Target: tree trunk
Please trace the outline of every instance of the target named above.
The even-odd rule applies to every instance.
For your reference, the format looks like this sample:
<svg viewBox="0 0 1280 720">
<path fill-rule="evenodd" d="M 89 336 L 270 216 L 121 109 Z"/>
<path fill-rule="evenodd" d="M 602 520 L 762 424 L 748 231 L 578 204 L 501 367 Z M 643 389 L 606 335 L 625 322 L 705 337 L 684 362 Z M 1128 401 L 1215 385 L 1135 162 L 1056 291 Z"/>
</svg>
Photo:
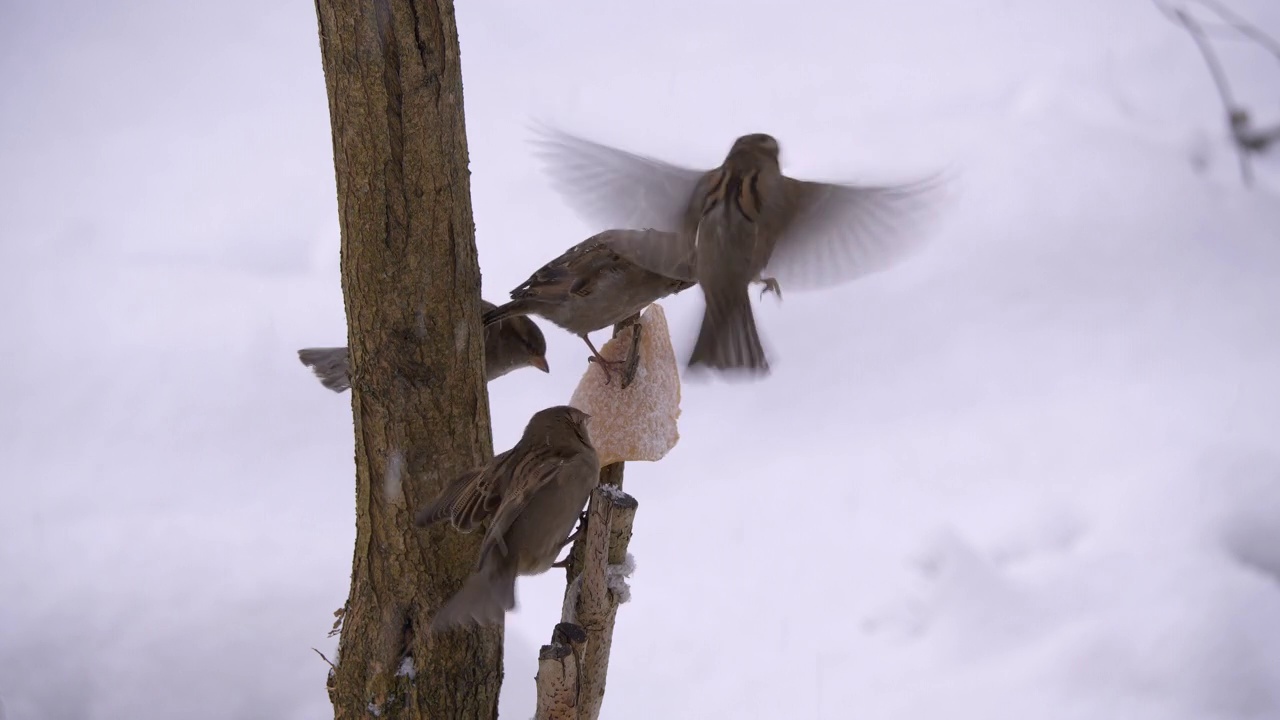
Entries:
<svg viewBox="0 0 1280 720">
<path fill-rule="evenodd" d="M 413 510 L 440 491 L 451 478 L 487 460 L 492 452 L 480 316 L 480 278 L 474 239 L 456 24 L 452 0 L 374 0 L 368 2 L 317 0 L 316 8 L 331 118 L 341 233 L 342 282 L 348 321 L 356 463 L 356 539 L 350 593 L 342 613 L 339 655 L 327 683 L 336 718 L 495 718 L 502 675 L 502 628 L 462 629 L 435 637 L 426 634 L 431 616 L 461 585 L 475 559 L 480 537 L 452 532 L 444 524 L 427 532 L 412 527 Z"/>
</svg>

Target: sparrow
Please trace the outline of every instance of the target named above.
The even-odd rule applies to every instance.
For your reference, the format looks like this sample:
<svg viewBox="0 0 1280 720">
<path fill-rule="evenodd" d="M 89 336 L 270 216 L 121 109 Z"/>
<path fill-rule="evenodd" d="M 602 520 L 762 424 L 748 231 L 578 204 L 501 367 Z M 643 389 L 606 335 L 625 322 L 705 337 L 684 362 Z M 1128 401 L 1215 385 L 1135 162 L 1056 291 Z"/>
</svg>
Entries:
<svg viewBox="0 0 1280 720">
<path fill-rule="evenodd" d="M 468 533 L 488 522 L 476 566 L 462 588 L 438 611 L 432 621 L 433 632 L 468 623 L 495 624 L 514 606 L 516 576 L 542 574 L 553 565 L 599 478 L 599 462 L 588 433 L 589 414 L 570 406 L 554 406 L 534 413 L 518 442 L 510 449 L 453 481 L 443 493 L 419 511 L 414 521 L 418 527 L 428 527 L 447 518 L 459 532 Z"/>
<path fill-rule="evenodd" d="M 486 383 L 515 370 L 530 366 L 549 373 L 549 367 L 545 357 L 546 349 L 545 338 L 536 324 L 527 318 L 513 318 L 508 321 L 484 327 Z M 301 362 L 312 369 L 322 385 L 331 390 L 340 393 L 350 388 L 349 367 L 349 353 L 347 347 L 311 348 L 298 350 L 298 355 Z M 486 312 L 495 309 L 494 304 L 481 300 L 482 310 Z"/>
<path fill-rule="evenodd" d="M 631 362 L 635 359 L 611 362 L 604 359 L 590 340 L 589 333 L 614 325 L 635 323 L 640 312 L 657 300 L 696 285 L 695 272 L 691 264 L 673 263 L 664 274 L 647 269 L 635 259 L 658 248 L 679 243 L 677 233 L 652 230 L 611 229 L 601 232 L 579 243 L 545 265 L 511 292 L 511 301 L 485 313 L 485 327 L 523 315 L 537 315 L 578 336 L 586 343 L 592 354 L 591 360 L 600 363 L 608 381 L 610 365 Z"/>
<path fill-rule="evenodd" d="M 767 374 L 769 367 L 754 320 L 747 287 L 755 281 L 781 297 L 781 284 L 812 288 L 832 286 L 892 265 L 912 249 L 920 238 L 915 221 L 922 220 L 937 178 L 897 185 L 855 185 L 797 180 L 781 174 L 779 142 L 771 135 L 759 133 L 738 137 L 720 166 L 710 170 L 694 170 L 611 147 L 555 130 L 543 129 L 536 141 L 554 187 L 582 217 L 607 226 L 648 227 L 677 233 L 677 240 L 634 249 L 629 258 L 644 269 L 667 276 L 692 268 L 707 302 L 700 331 L 687 365 Z"/>
</svg>

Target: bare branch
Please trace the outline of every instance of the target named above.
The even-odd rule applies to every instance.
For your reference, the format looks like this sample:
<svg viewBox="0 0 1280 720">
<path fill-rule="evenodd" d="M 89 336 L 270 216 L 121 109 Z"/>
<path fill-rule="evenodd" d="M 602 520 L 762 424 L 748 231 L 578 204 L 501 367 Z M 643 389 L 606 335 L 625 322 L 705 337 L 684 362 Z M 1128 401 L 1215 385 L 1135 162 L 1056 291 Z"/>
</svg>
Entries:
<svg viewBox="0 0 1280 720">
<path fill-rule="evenodd" d="M 1237 133 L 1237 140 L 1250 150 L 1257 152 L 1265 151 L 1271 144 L 1280 143 L 1280 124 L 1267 129 L 1257 130 L 1246 126 Z"/>
<path fill-rule="evenodd" d="M 592 636 L 604 629 L 604 617 L 609 608 L 605 569 L 607 564 L 608 544 L 611 520 L 612 503 L 598 487 L 592 494 L 585 538 L 585 555 L 581 577 L 581 585 L 576 606 L 571 608 L 572 614 L 567 620 L 581 624 Z"/>
<path fill-rule="evenodd" d="M 1237 110 L 1223 67 L 1208 42 L 1200 25 L 1184 9 L 1178 9 L 1173 12 L 1178 20 L 1191 35 L 1207 65 L 1223 104 L 1229 113 Z"/>
<path fill-rule="evenodd" d="M 588 635 L 582 627 L 573 623 L 561 622 L 556 625 L 552 634 L 552 642 L 569 646 L 580 656 L 584 655 L 588 640 Z"/>
<path fill-rule="evenodd" d="M 1222 19 L 1226 27 L 1255 42 L 1280 60 L 1280 42 L 1263 31 L 1237 13 L 1216 0 L 1193 0 L 1212 11 Z"/>
<path fill-rule="evenodd" d="M 634 571 L 634 560 L 627 552 L 638 502 L 622 490 L 625 461 L 659 460 L 677 441 L 674 424 L 679 412 L 679 386 L 678 367 L 661 307 L 654 303 L 643 314 L 638 325 L 635 316 L 614 326 L 614 337 L 604 346 L 604 354 L 625 352 L 646 370 L 635 375 L 635 384 L 604 397 L 583 390 L 603 387 L 598 367 L 589 369 L 570 403 L 592 414 L 591 436 L 602 462 L 598 486 L 593 490 L 587 510 L 576 531 L 565 541 L 573 543 L 567 556 L 555 566 L 566 568 L 566 585 L 561 621 L 553 633 L 551 645 L 571 648 L 576 659 L 577 685 L 577 720 L 598 720 L 602 708 L 618 605 L 628 601 L 630 590 L 625 579 Z M 646 422 L 655 410 L 635 407 L 636 399 L 658 400 L 658 423 Z M 551 690 L 543 688 L 539 677 L 539 699 Z M 627 328 L 633 329 L 629 337 L 623 333 Z M 643 339 L 638 331 L 644 325 Z"/>
<path fill-rule="evenodd" d="M 1253 185 L 1253 175 L 1249 155 L 1250 150 L 1241 140 L 1240 129 L 1242 122 L 1247 125 L 1247 114 L 1235 104 L 1224 70 L 1200 24 L 1183 8 L 1172 9 L 1158 2 L 1156 6 L 1186 29 L 1194 41 L 1208 68 L 1226 112 L 1228 126 L 1231 131 L 1239 160 L 1242 180 L 1247 187 Z"/>
<path fill-rule="evenodd" d="M 585 630 L 588 638 L 584 657 L 580 666 L 581 702 L 579 720 L 597 720 L 602 707 L 617 609 L 622 599 L 609 585 L 607 566 L 625 564 L 637 504 L 635 499 L 620 490 L 622 463 L 617 463 L 602 469 L 600 486 L 593 492 L 585 530 L 572 551 L 563 614 L 565 620 L 575 622 Z"/>
<path fill-rule="evenodd" d="M 328 664 L 331 669 L 336 670 L 336 665 L 329 660 L 322 652 L 317 649 L 313 647 L 313 651 L 327 664 Z"/>
<path fill-rule="evenodd" d="M 574 650 L 570 645 L 554 642 L 540 648 L 538 670 L 536 677 L 537 697 L 535 720 L 577 720 L 579 691 L 578 663 Z"/>
</svg>

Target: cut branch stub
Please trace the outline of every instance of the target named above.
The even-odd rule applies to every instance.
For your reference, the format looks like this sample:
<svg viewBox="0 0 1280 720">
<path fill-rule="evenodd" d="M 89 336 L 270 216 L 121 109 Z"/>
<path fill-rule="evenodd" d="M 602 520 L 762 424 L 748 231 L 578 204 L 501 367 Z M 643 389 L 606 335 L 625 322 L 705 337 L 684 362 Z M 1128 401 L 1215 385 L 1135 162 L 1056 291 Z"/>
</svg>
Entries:
<svg viewBox="0 0 1280 720">
<path fill-rule="evenodd" d="M 568 622 L 561 622 L 556 625 L 552 634 L 552 642 L 569 646 L 578 654 L 583 654 L 588 640 L 587 632 L 579 625 Z"/>
<path fill-rule="evenodd" d="M 536 720 L 578 720 L 579 687 L 578 663 L 573 648 L 567 644 L 555 642 L 540 648 L 536 685 L 537 689 Z"/>
<path fill-rule="evenodd" d="M 633 496 L 605 484 L 598 490 L 611 494 L 610 501 L 612 505 L 608 560 L 609 565 L 620 565 L 625 562 L 629 543 L 632 536 L 633 522 L 638 506 L 638 502 Z"/>
</svg>

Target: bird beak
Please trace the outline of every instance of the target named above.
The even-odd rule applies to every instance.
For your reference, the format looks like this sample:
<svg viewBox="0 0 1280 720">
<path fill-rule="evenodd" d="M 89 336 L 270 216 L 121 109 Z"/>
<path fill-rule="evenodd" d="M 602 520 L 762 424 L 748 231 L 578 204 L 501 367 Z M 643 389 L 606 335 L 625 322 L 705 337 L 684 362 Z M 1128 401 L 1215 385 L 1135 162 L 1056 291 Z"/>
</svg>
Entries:
<svg viewBox="0 0 1280 720">
<path fill-rule="evenodd" d="M 530 359 L 530 365 L 541 370 L 545 373 L 549 373 L 549 367 L 546 358 L 542 356 L 537 356 Z"/>
</svg>

